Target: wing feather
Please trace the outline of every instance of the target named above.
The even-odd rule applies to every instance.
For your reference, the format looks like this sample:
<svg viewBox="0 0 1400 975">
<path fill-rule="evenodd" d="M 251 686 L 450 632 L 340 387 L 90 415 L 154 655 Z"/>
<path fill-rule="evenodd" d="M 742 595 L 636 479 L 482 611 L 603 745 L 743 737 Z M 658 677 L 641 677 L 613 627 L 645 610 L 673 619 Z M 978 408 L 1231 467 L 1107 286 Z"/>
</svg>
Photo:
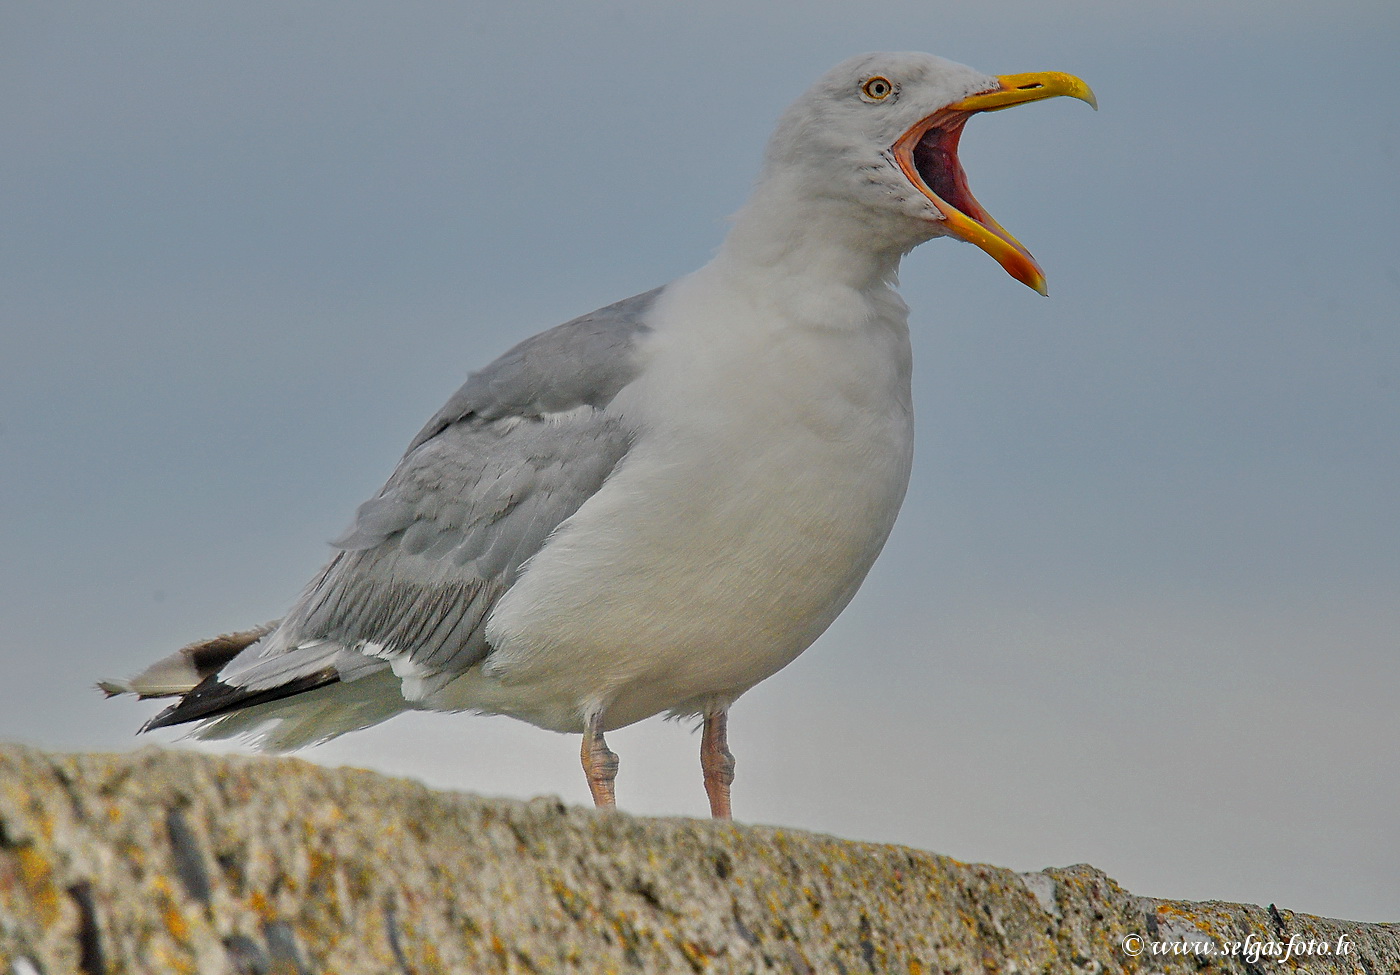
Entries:
<svg viewBox="0 0 1400 975">
<path fill-rule="evenodd" d="M 283 622 L 277 638 L 298 645 L 322 638 L 353 647 L 376 644 L 375 655 L 389 660 L 403 654 L 416 665 L 458 673 L 481 661 L 489 649 L 479 632 L 489 607 L 515 580 L 525 562 L 541 548 L 550 534 L 600 488 L 625 454 L 631 439 L 621 422 L 592 409 L 564 420 L 496 421 L 455 424 L 408 456 L 372 506 L 338 545 L 342 550 Z"/>
<path fill-rule="evenodd" d="M 411 702 L 482 661 L 491 652 L 483 631 L 490 610 L 555 530 L 595 494 L 624 459 L 631 444 L 631 429 L 607 405 L 639 371 L 635 344 L 650 328 L 643 322 L 660 288 L 592 313 L 524 341 L 470 379 L 417 435 L 380 494 L 360 505 L 350 529 L 331 544 L 337 551 L 277 627 L 203 682 L 149 725 L 153 727 L 202 719 L 199 734 L 223 735 L 252 725 L 228 719 L 245 706 L 288 723 L 294 715 L 283 698 L 303 694 L 320 702 L 359 700 L 326 689 L 345 682 L 379 689 L 384 676 L 366 679 L 391 667 Z M 344 730 L 328 717 L 307 725 L 319 738 L 363 725 L 347 711 Z M 370 705 L 354 713 L 380 720 L 392 713 L 376 689 Z M 312 731 L 289 731 L 279 741 L 301 740 Z"/>
</svg>

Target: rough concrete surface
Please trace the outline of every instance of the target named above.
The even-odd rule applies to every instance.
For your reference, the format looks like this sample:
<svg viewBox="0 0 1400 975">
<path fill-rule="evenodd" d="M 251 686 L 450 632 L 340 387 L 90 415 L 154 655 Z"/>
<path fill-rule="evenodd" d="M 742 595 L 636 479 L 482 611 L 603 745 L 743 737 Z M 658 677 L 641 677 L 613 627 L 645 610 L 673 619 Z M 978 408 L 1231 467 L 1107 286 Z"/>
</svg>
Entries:
<svg viewBox="0 0 1400 975">
<path fill-rule="evenodd" d="M 601 814 L 543 799 L 526 803 L 435 792 L 412 782 L 285 759 L 221 757 L 152 749 L 116 755 L 53 755 L 17 746 L 0 746 L 0 975 L 65 975 L 69 973 L 256 973 L 302 975 L 378 973 L 878 973 L 1322 972 L 1400 973 L 1400 925 L 1350 923 L 1246 905 L 1165 901 L 1133 896 L 1091 866 L 1077 866 L 1025 875 L 900 847 L 860 843 L 775 828 Z M 1336 944 L 1345 937 L 1347 955 L 1271 957 L 1258 945 Z M 1133 957 L 1122 944 L 1128 935 L 1176 945 L 1183 954 Z M 1257 945 L 1255 957 L 1194 953 L 1238 943 Z"/>
</svg>

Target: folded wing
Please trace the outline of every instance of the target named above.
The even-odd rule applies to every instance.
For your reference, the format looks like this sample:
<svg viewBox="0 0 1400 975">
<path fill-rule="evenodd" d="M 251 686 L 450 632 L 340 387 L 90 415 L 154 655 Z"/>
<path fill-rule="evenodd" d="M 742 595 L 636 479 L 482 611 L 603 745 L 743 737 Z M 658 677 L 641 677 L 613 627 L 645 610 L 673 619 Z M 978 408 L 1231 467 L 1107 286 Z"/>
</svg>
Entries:
<svg viewBox="0 0 1400 975">
<path fill-rule="evenodd" d="M 286 725 L 265 746 L 294 747 L 380 721 L 412 706 L 481 661 L 492 651 L 483 633 L 491 609 L 555 529 L 595 494 L 628 453 L 631 432 L 608 405 L 637 373 L 636 344 L 649 330 L 644 321 L 660 289 L 617 303 L 524 341 L 470 379 L 417 435 L 382 491 L 359 508 L 352 527 L 332 545 L 338 550 L 281 622 L 241 650 L 221 642 L 219 653 L 182 650 L 129 681 L 103 684 L 109 692 L 132 690 L 147 696 L 183 695 L 147 725 L 147 729 L 201 720 L 196 733 L 205 738 L 244 734 L 272 720 Z"/>
</svg>

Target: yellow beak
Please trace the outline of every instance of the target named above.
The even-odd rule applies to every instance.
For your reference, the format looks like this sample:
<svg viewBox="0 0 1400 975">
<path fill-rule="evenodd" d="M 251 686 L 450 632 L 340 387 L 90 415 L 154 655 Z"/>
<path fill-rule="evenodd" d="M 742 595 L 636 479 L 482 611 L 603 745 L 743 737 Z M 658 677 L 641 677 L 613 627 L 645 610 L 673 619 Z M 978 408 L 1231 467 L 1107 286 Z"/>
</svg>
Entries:
<svg viewBox="0 0 1400 975">
<path fill-rule="evenodd" d="M 894 156 L 905 175 L 934 205 L 943 216 L 948 233 L 981 248 L 1001 264 L 1008 273 L 1042 295 L 1047 294 L 1043 272 L 1028 250 L 1000 225 L 973 199 L 955 154 L 963 125 L 971 115 L 1062 95 L 1077 98 L 1097 108 L 1096 99 L 1088 85 L 1075 76 L 1060 72 L 1032 72 L 998 77 L 998 87 L 963 98 L 915 124 L 893 145 Z"/>
<path fill-rule="evenodd" d="M 1059 96 L 1067 96 L 1083 100 L 1097 110 L 1098 106 L 1096 98 L 1087 84 L 1075 76 L 1062 72 L 1031 72 L 1021 74 L 998 76 L 1000 87 L 991 91 L 972 95 L 948 107 L 952 109 L 974 112 L 996 111 L 1019 104 Z"/>
</svg>

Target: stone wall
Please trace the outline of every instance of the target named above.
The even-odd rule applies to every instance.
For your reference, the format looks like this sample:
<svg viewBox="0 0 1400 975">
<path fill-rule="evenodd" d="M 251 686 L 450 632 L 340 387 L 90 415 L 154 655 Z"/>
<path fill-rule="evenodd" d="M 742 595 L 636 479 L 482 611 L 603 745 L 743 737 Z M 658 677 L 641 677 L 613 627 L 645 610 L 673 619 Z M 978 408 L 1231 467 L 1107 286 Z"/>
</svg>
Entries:
<svg viewBox="0 0 1400 975">
<path fill-rule="evenodd" d="M 152 749 L 117 755 L 57 755 L 0 745 L 0 975 L 167 973 L 263 973 L 267 975 L 605 972 L 628 973 L 902 973 L 1294 972 L 1400 973 L 1400 926 L 1324 920 L 1269 907 L 1163 901 L 1131 895 L 1092 867 L 1078 866 L 1025 875 L 900 847 L 858 843 L 775 828 L 597 813 L 544 799 L 525 803 L 435 792 L 412 782 L 285 759 L 218 757 Z M 1351 944 L 1348 955 L 1293 959 L 1129 955 L 1122 939 L 1132 933 L 1160 942 L 1285 943 L 1292 939 Z"/>
</svg>

